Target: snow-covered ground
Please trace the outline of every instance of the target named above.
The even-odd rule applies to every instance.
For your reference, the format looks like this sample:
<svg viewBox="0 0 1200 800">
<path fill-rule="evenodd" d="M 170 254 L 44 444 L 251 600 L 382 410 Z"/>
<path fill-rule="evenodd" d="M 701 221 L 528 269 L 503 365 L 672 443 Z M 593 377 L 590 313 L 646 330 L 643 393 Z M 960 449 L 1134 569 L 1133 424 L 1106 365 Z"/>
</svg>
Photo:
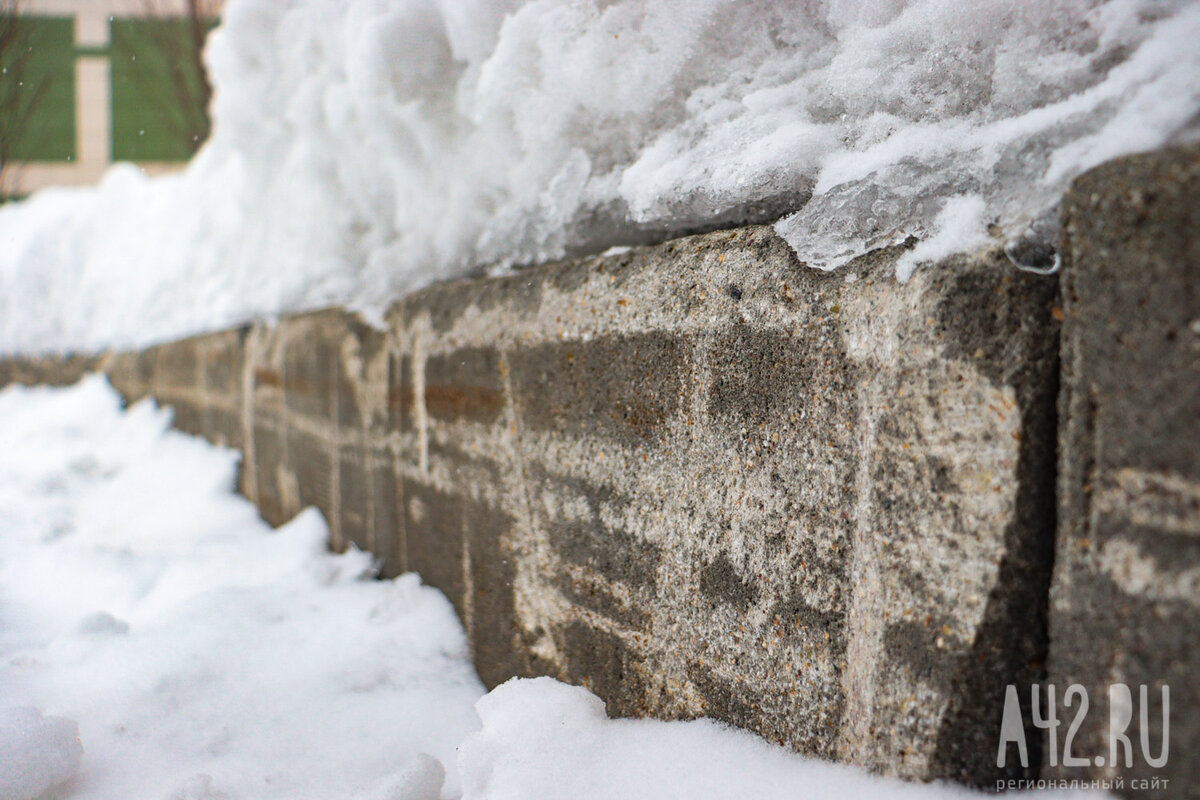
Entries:
<svg viewBox="0 0 1200 800">
<path fill-rule="evenodd" d="M 456 745 L 479 724 L 472 706 L 484 691 L 470 663 L 464 634 L 446 598 L 411 575 L 390 582 L 369 581 L 370 559 L 359 551 L 336 556 L 326 551 L 327 526 L 313 509 L 273 532 L 245 499 L 233 494 L 237 455 L 168 429 L 170 414 L 146 402 L 122 413 L 118 396 L 103 378 L 95 376 L 68 390 L 10 388 L 0 394 L 0 799 L 36 797 L 11 787 L 62 777 L 78 762 L 78 774 L 65 796 L 117 800 L 161 798 L 320 798 L 381 797 L 404 770 L 428 771 L 422 752 L 453 768 Z M 448 789 L 457 791 L 457 774 L 451 771 Z"/>
<path fill-rule="evenodd" d="M 854 768 L 809 760 L 708 720 L 675 723 L 607 719 L 601 702 L 585 690 L 546 679 L 511 681 L 486 695 L 469 662 L 464 634 L 446 598 L 411 574 L 389 581 L 372 580 L 366 555 L 326 553 L 324 521 L 311 509 L 276 531 L 266 527 L 249 503 L 233 493 L 236 454 L 168 429 L 170 414 L 145 401 L 124 412 L 105 378 L 92 377 L 67 390 L 8 388 L 0 393 L 0 800 L 347 800 L 425 800 L 461 796 L 467 800 L 656 800 L 854 798 L 937 800 L 977 796 L 959 788 L 904 784 L 874 777 Z"/>
<path fill-rule="evenodd" d="M 1018 261 L 1051 263 L 1042 245 L 1055 240 L 1054 204 L 1073 175 L 1105 159 L 1194 136 L 1200 115 L 1200 5 L 1190 0 L 686 0 L 229 0 L 223 26 L 211 38 L 207 58 L 216 87 L 214 136 L 184 174 L 148 181 L 131 167 L 117 168 L 95 189 L 48 192 L 0 212 L 0 353 L 136 346 L 282 311 L 342 302 L 376 315 L 396 293 L 479 266 L 529 263 L 646 239 L 704 224 L 792 210 L 776 227 L 808 264 L 829 269 L 868 249 L 916 235 L 926 241 L 899 266 L 903 274 L 926 260 L 997 237 L 1010 243 Z"/>
</svg>

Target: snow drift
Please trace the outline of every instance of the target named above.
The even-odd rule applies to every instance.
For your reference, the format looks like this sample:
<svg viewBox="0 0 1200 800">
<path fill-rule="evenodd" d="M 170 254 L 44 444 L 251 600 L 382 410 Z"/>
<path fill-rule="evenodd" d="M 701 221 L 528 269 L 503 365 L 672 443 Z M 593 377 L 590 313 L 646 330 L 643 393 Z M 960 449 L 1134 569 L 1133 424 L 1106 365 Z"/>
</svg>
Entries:
<svg viewBox="0 0 1200 800">
<path fill-rule="evenodd" d="M 1053 266 L 1054 204 L 1073 175 L 1105 159 L 1191 136 L 1200 105 L 1200 5 L 1181 0 L 831 0 L 827 2 L 594 0 L 233 0 L 206 53 L 216 87 L 214 137 L 183 174 L 149 181 L 131 167 L 117 168 L 93 190 L 47 192 L 0 212 L 0 350 L 29 352 L 135 346 L 274 313 L 337 303 L 377 314 L 397 293 L 483 266 L 500 269 L 721 224 L 780 218 L 776 227 L 808 265 L 831 269 L 870 249 L 916 236 L 932 243 L 903 261 L 902 273 L 937 255 L 997 238 L 1008 243 L 1013 259 L 1035 269 Z"/>
<path fill-rule="evenodd" d="M 476 702 L 483 727 L 462 742 L 458 763 L 463 782 L 463 800 L 610 800 L 614 798 L 656 800 L 738 799 L 777 800 L 872 797 L 881 800 L 971 800 L 985 795 L 955 785 L 906 783 L 868 773 L 860 768 L 801 757 L 754 735 L 708 719 L 669 722 L 647 719 L 608 719 L 604 703 L 584 688 L 565 685 L 549 678 L 512 679 Z M 1083 790 L 1013 793 L 1027 800 L 1102 800 L 1105 792 Z"/>
<path fill-rule="evenodd" d="M 455 747 L 479 723 L 472 706 L 484 691 L 469 660 L 466 637 L 447 599 L 411 573 L 393 581 L 373 581 L 369 555 L 354 550 L 338 556 L 327 551 L 328 530 L 319 512 L 310 508 L 273 532 L 246 499 L 234 493 L 238 455 L 169 429 L 172 414 L 147 400 L 123 411 L 121 398 L 103 377 L 94 376 L 69 389 L 9 387 L 0 396 L 0 799 L 29 800 L 45 796 L 97 800 L 186 797 L 191 799 L 396 798 L 395 786 L 429 783 L 456 794 Z"/>
</svg>

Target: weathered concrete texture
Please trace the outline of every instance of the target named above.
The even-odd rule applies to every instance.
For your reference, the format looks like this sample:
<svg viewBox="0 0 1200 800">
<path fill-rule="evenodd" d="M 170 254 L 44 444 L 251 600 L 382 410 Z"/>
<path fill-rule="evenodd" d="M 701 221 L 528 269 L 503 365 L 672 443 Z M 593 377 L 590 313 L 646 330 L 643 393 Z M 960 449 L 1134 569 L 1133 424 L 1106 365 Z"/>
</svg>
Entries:
<svg viewBox="0 0 1200 800">
<path fill-rule="evenodd" d="M 400 478 L 408 565 L 447 592 L 465 619 L 485 681 L 545 673 L 592 687 L 616 714 L 722 718 L 803 751 L 916 778 L 947 776 L 981 783 L 995 777 L 995 740 L 1005 684 L 1037 680 L 1044 652 L 1044 608 L 1051 552 L 1057 283 L 1018 272 L 990 253 L 926 269 L 904 286 L 891 277 L 897 251 L 880 253 L 856 266 L 857 281 L 804 269 L 769 228 L 749 228 L 676 241 L 663 246 L 524 271 L 517 276 L 436 286 L 400 301 L 391 314 Z"/>
<path fill-rule="evenodd" d="M 481 676 L 492 686 L 514 675 L 548 674 L 593 688 L 615 714 L 721 718 L 802 751 L 912 778 L 944 777 L 984 784 L 1024 772 L 994 766 L 1005 687 L 1045 680 L 1057 690 L 1060 748 L 1079 707 L 1062 703 L 1069 684 L 1085 686 L 1092 704 L 1071 743 L 1085 767 L 1044 767 L 1046 776 L 1121 778 L 1129 795 L 1200 797 L 1200 690 L 1193 679 L 1200 656 L 1200 438 L 1200 146 L 1115 161 L 1081 178 L 1066 198 L 1062 309 L 1055 280 L 1017 272 L 997 253 L 979 253 L 920 270 L 903 286 L 892 277 L 896 251 L 877 252 L 833 276 L 803 268 L 768 227 L 749 227 L 677 240 L 655 247 L 432 287 L 397 302 L 382 332 L 341 311 L 324 311 L 103 358 L 0 359 L 0 382 L 68 384 L 99 368 L 130 402 L 148 395 L 174 407 L 178 427 L 243 451 L 242 489 L 275 525 L 314 504 L 327 516 L 335 549 L 353 544 L 377 553 L 385 577 L 412 569 L 448 594 L 465 623 Z M 1109 685 L 1131 686 L 1133 768 L 1113 771 L 1107 746 Z M 1153 770 L 1141 748 L 1140 685 L 1149 687 L 1148 740 L 1154 758 L 1162 742 L 1161 686 L 1171 691 L 1170 760 Z M 1143 790 L 1137 780 L 1168 778 L 1165 791 Z M 1054 539 L 1056 443 L 1058 536 Z"/>
<path fill-rule="evenodd" d="M 389 438 L 386 335 L 339 311 L 325 311 L 295 317 L 274 328 L 256 327 L 248 333 L 242 370 L 245 392 L 241 411 L 246 443 L 243 489 L 259 506 L 268 520 L 279 524 L 310 504 L 322 510 L 330 524 L 333 548 L 340 550 L 351 544 L 377 553 L 387 574 L 399 573 L 403 532 L 397 529 L 394 457 Z"/>
<path fill-rule="evenodd" d="M 11 384 L 64 386 L 73 384 L 85 375 L 95 371 L 100 367 L 101 361 L 100 357 L 90 356 L 72 355 L 34 358 L 16 357 L 0 357 L 0 387 Z"/>
<path fill-rule="evenodd" d="M 892 277 L 897 251 L 878 252 L 854 266 L 853 276 L 807 270 L 768 227 L 749 227 L 487 279 L 438 285 L 398 302 L 383 332 L 333 310 L 111 357 L 103 363 L 115 385 L 131 400 L 149 393 L 174 406 L 179 427 L 244 450 L 243 489 L 271 523 L 282 523 L 310 503 L 325 512 L 335 548 L 354 543 L 378 553 L 385 575 L 414 569 L 449 596 L 467 627 L 480 675 L 491 686 L 515 675 L 547 674 L 589 686 L 619 715 L 720 718 L 802 751 L 913 778 L 947 777 L 985 784 L 996 777 L 995 746 L 1005 686 L 1040 678 L 1053 529 L 1054 403 L 1057 369 L 1056 280 L 1016 272 L 996 253 L 982 253 L 921 270 L 903 286 Z"/>
<path fill-rule="evenodd" d="M 1051 605 L 1049 681 L 1057 686 L 1063 728 L 1074 720 L 1079 708 L 1063 709 L 1061 699 L 1067 686 L 1076 682 L 1087 689 L 1092 705 L 1073 743 L 1073 756 L 1086 758 L 1090 766 L 1053 771 L 1060 775 L 1123 776 L 1129 796 L 1200 797 L 1200 687 L 1197 683 L 1200 649 L 1200 432 L 1200 146 L 1123 160 L 1099 168 L 1078 181 L 1066 197 L 1063 372 L 1058 544 Z M 1134 704 L 1129 736 L 1134 748 L 1133 768 L 1096 767 L 1097 756 L 1110 763 L 1108 685 L 1129 684 Z M 1151 755 L 1157 757 L 1162 740 L 1161 687 L 1170 686 L 1170 761 L 1159 770 L 1148 765 L 1141 748 L 1139 685 L 1149 686 Z M 1160 791 L 1134 789 L 1133 779 L 1168 777 L 1169 787 Z"/>
</svg>

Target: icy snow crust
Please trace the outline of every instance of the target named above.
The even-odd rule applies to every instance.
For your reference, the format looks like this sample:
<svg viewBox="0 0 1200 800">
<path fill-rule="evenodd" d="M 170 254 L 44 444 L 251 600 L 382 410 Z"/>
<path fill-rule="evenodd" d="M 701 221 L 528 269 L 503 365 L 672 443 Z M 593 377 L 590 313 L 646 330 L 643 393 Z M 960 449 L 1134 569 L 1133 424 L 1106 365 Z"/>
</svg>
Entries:
<svg viewBox="0 0 1200 800">
<path fill-rule="evenodd" d="M 1054 240 L 1053 205 L 1073 175 L 1105 159 L 1190 136 L 1200 107 L 1200 4 L 1183 0 L 830 0 L 826 2 L 597 0 L 233 0 L 206 53 L 216 87 L 214 137 L 183 175 L 148 181 L 130 167 L 116 169 L 94 190 L 48 192 L 0 213 L 0 351 L 40 351 L 141 345 L 274 313 L 341 302 L 376 315 L 397 293 L 482 266 L 498 268 L 635 243 L 701 227 L 782 216 L 776 227 L 807 264 L 828 270 L 870 249 L 914 236 L 937 243 L 904 259 L 901 275 L 936 255 L 999 237 L 1032 266 L 1048 263 L 1044 243 Z"/>
<path fill-rule="evenodd" d="M 585 690 L 544 679 L 511 681 L 486 696 L 468 660 L 465 635 L 447 599 L 409 574 L 392 581 L 373 581 L 363 553 L 330 554 L 323 547 L 328 533 L 320 514 L 311 508 L 272 532 L 246 500 L 231 493 L 237 454 L 167 429 L 171 415 L 147 401 L 122 412 L 116 392 L 99 376 L 66 390 L 10 388 L 0 392 L 0 796 L 4 800 L 435 800 L 460 796 L 467 800 L 668 800 L 876 798 L 880 800 L 964 800 L 982 796 L 954 787 L 906 784 L 867 774 L 863 769 L 814 761 L 711 721 L 608 720 L 602 702 Z"/>
</svg>

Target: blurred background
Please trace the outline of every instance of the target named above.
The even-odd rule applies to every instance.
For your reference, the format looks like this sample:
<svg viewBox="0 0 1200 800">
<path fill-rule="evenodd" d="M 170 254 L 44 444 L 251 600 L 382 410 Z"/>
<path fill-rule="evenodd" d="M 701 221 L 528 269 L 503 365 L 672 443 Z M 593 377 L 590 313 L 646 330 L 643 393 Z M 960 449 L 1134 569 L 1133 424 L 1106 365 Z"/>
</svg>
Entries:
<svg viewBox="0 0 1200 800">
<path fill-rule="evenodd" d="M 0 0 L 0 202 L 18 198 L 44 186 L 93 184 L 114 161 L 133 162 L 152 175 L 181 168 L 206 139 L 210 129 L 208 109 L 211 90 L 202 61 L 204 39 L 219 19 L 224 0 Z"/>
</svg>

